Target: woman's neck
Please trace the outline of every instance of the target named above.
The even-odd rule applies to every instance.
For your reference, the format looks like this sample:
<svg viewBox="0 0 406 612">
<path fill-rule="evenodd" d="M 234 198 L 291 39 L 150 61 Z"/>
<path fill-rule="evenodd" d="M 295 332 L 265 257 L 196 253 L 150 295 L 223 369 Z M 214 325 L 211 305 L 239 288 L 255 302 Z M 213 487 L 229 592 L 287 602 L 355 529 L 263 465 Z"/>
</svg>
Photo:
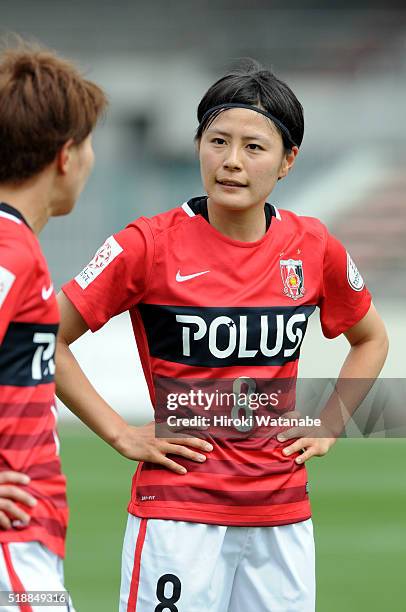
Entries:
<svg viewBox="0 0 406 612">
<path fill-rule="evenodd" d="M 226 207 L 216 205 L 209 197 L 207 203 L 209 220 L 211 225 L 221 233 L 232 239 L 244 242 L 255 242 L 261 239 L 266 233 L 266 219 L 263 203 L 254 206 L 244 210 L 228 209 Z"/>
<path fill-rule="evenodd" d="M 5 202 L 20 212 L 36 235 L 38 235 L 46 224 L 50 216 L 48 201 L 48 192 L 47 185 L 44 181 L 34 180 L 30 180 L 25 183 L 20 185 L 0 185 L 0 201 Z"/>
</svg>

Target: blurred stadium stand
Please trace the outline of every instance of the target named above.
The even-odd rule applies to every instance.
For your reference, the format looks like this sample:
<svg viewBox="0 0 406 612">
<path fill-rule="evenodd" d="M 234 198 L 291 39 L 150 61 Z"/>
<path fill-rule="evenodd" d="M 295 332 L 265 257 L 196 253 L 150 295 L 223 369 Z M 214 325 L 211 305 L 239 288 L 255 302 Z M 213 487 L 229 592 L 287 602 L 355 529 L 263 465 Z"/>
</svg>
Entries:
<svg viewBox="0 0 406 612">
<path fill-rule="evenodd" d="M 373 0 L 332 0 L 328 1 L 292 0 L 288 3 L 284 0 L 220 0 L 205 2 L 198 0 L 153 1 L 103 0 L 72 0 L 65 6 L 51 0 L 37 0 L 34 5 L 28 0 L 15 0 L 3 8 L 1 27 L 35 35 L 52 46 L 70 53 L 82 53 L 87 57 L 140 54 L 161 59 L 163 63 L 167 57 L 180 51 L 209 63 L 212 69 L 221 72 L 230 57 L 254 56 L 265 62 L 277 62 L 279 70 L 302 70 L 343 73 L 356 72 L 360 65 L 396 45 L 405 25 L 404 2 L 389 0 L 384 3 Z"/>
<path fill-rule="evenodd" d="M 383 181 L 380 187 L 367 194 L 365 198 L 352 208 L 350 215 L 350 223 L 344 215 L 331 229 L 346 245 L 349 251 L 357 254 L 357 265 L 361 269 L 371 291 L 373 295 L 379 294 L 389 299 L 399 297 L 406 304 L 406 276 L 405 272 L 406 252 L 406 184 L 405 165 L 388 174 L 387 179 Z"/>
</svg>

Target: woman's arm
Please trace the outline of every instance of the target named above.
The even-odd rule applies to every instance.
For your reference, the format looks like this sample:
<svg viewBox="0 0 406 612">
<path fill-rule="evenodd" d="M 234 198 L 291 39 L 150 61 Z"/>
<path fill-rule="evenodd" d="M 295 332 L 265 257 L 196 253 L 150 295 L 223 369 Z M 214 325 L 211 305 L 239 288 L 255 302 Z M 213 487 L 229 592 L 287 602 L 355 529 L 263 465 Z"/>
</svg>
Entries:
<svg viewBox="0 0 406 612">
<path fill-rule="evenodd" d="M 343 364 L 339 377 L 342 378 L 366 378 L 375 379 L 379 374 L 385 362 L 387 356 L 389 344 L 387 333 L 383 322 L 376 310 L 373 304 L 371 304 L 369 311 L 361 321 L 344 333 L 351 346 L 349 353 Z"/>
<path fill-rule="evenodd" d="M 301 455 L 295 459 L 297 463 L 302 463 L 313 456 L 321 456 L 327 453 L 345 426 L 345 419 L 342 412 L 344 406 L 347 415 L 351 416 L 368 392 L 383 367 L 387 355 L 389 343 L 385 327 L 383 321 L 372 304 L 370 309 L 361 321 L 344 333 L 351 346 L 348 354 L 343 364 L 336 384 L 336 388 L 320 415 L 323 430 L 327 437 L 322 437 L 319 431 L 319 437 L 303 436 L 303 430 L 293 428 L 278 435 L 278 440 L 283 441 L 298 437 L 294 443 L 284 449 L 284 454 L 289 455 L 296 452 L 302 451 Z M 359 379 L 355 384 L 350 379 Z"/>
<path fill-rule="evenodd" d="M 189 448 L 206 451 L 212 450 L 212 445 L 198 438 L 155 438 L 155 422 L 139 427 L 129 425 L 100 395 L 92 385 L 80 367 L 69 347 L 69 345 L 85 333 L 88 327 L 80 314 L 64 294 L 60 291 L 58 300 L 61 316 L 61 323 L 58 336 L 56 358 L 56 380 L 57 394 L 61 401 L 101 438 L 124 456 L 133 460 L 154 462 L 180 474 L 186 473 L 186 469 L 166 456 L 167 453 L 176 454 L 198 462 L 205 462 L 206 456 Z"/>
</svg>

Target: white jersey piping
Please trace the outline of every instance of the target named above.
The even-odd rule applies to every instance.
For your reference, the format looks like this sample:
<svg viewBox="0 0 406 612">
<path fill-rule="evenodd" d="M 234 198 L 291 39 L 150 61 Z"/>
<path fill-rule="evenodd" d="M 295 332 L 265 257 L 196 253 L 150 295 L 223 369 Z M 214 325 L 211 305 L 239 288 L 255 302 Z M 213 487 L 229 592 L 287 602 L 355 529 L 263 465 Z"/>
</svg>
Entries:
<svg viewBox="0 0 406 612">
<path fill-rule="evenodd" d="M 182 207 L 183 209 L 189 217 L 191 217 L 195 216 L 195 214 L 188 204 L 187 202 L 186 202 L 182 204 Z"/>
<path fill-rule="evenodd" d="M 282 220 L 281 217 L 280 213 L 276 206 L 274 204 L 273 206 L 275 213 L 276 220 L 277 218 L 280 222 Z"/>
<path fill-rule="evenodd" d="M 15 222 L 15 223 L 20 224 L 22 223 L 22 221 L 13 215 L 5 212 L 4 211 L 0 211 L 0 217 L 2 217 Z"/>
</svg>

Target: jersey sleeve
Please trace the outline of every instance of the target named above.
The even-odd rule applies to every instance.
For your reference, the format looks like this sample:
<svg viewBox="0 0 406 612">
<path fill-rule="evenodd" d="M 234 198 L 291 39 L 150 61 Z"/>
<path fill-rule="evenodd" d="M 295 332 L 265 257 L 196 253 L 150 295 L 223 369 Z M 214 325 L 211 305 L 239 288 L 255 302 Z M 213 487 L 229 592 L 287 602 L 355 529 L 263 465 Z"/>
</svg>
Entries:
<svg viewBox="0 0 406 612">
<path fill-rule="evenodd" d="M 25 244 L 15 236 L 2 227 L 0 238 L 0 345 L 2 342 L 5 334 L 10 323 L 16 315 L 24 301 L 26 295 L 30 286 L 35 261 L 29 246 Z"/>
<path fill-rule="evenodd" d="M 146 290 L 153 260 L 154 250 L 154 239 L 150 228 L 145 219 L 141 218 L 116 234 L 109 237 L 99 249 L 91 261 L 77 276 L 62 287 L 64 293 L 79 312 L 91 330 L 95 332 L 114 316 L 126 311 L 139 302 Z"/>
<path fill-rule="evenodd" d="M 360 321 L 368 312 L 371 302 L 371 296 L 358 269 L 343 245 L 333 236 L 327 232 L 323 266 L 322 292 L 319 305 L 320 309 L 320 317 L 323 334 L 328 338 L 334 338 L 346 331 Z"/>
</svg>

